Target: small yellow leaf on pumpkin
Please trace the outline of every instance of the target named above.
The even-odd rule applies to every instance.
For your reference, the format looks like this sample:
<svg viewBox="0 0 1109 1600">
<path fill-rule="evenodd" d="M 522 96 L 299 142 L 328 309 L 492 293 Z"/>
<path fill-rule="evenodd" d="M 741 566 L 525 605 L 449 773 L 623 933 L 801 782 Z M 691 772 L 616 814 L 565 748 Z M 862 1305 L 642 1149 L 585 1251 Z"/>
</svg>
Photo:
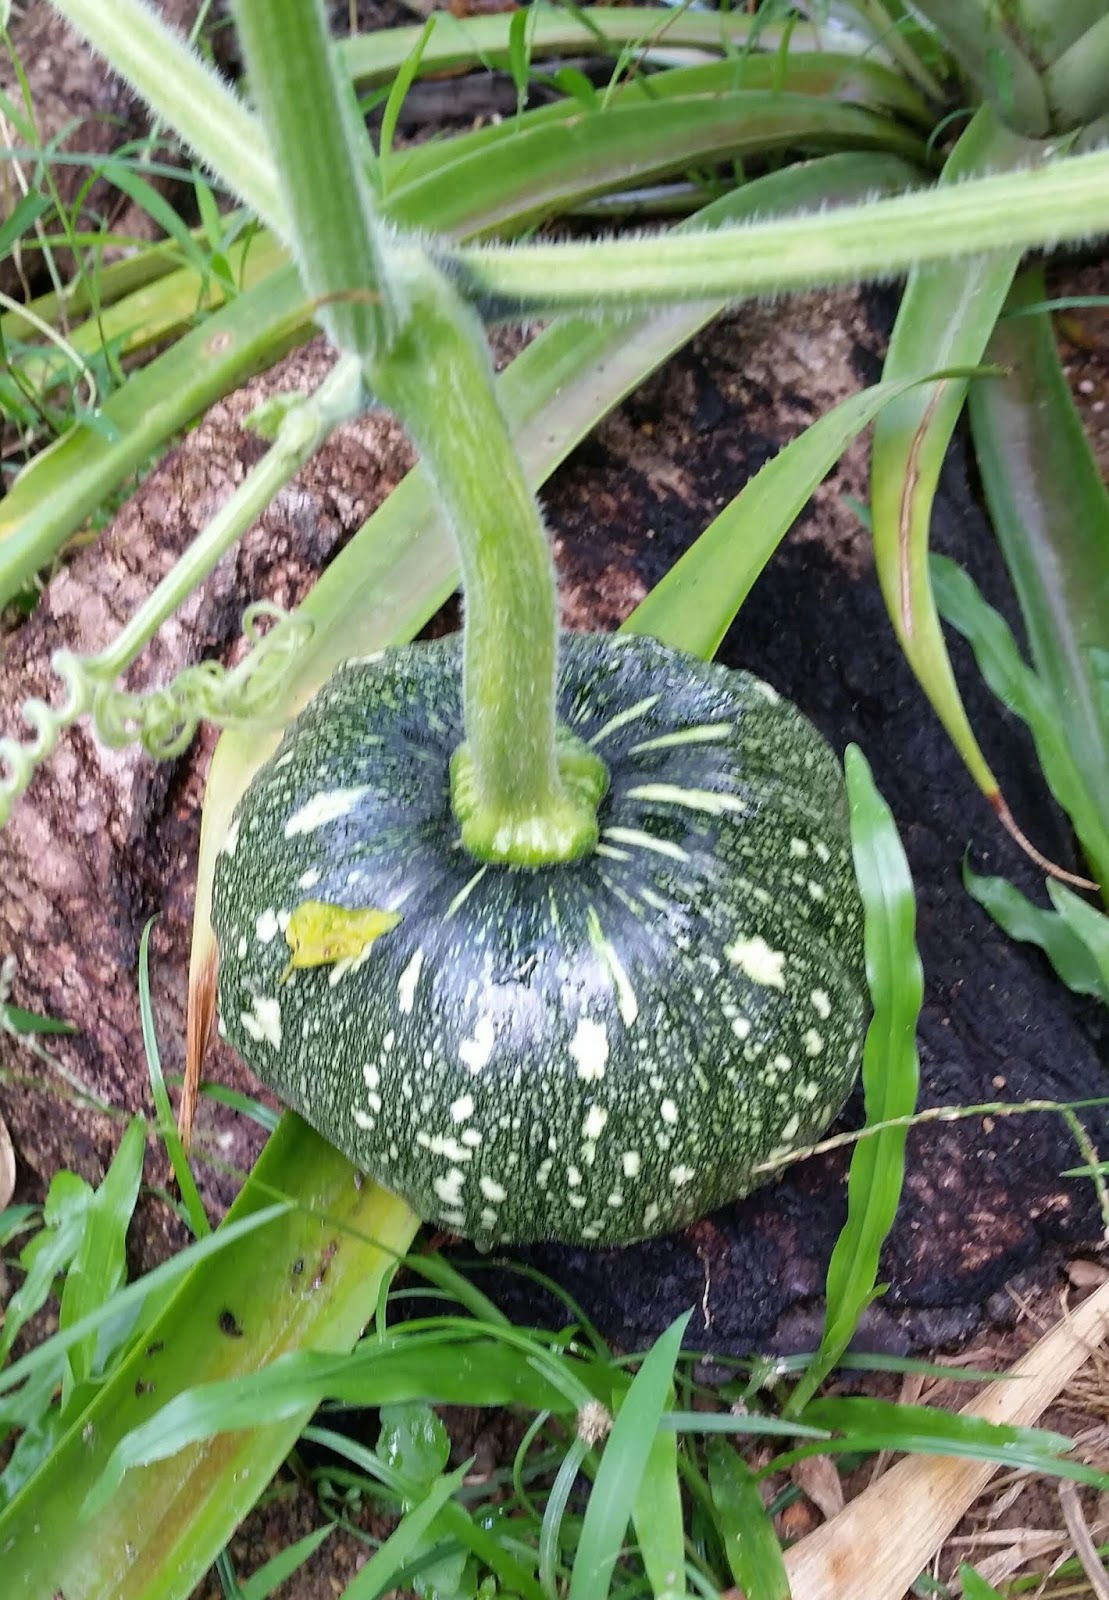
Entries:
<svg viewBox="0 0 1109 1600">
<path fill-rule="evenodd" d="M 396 927 L 402 919 L 401 913 L 372 908 L 347 908 L 320 901 L 311 900 L 300 903 L 292 912 L 284 934 L 292 954 L 280 981 L 284 983 L 294 969 L 328 965 L 361 956 L 376 940 Z"/>
</svg>

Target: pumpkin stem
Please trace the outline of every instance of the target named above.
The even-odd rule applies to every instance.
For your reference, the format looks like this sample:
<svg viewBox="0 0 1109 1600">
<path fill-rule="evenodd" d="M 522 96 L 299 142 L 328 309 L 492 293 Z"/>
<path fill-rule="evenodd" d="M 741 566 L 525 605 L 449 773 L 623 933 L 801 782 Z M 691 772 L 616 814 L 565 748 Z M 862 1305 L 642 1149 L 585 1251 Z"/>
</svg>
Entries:
<svg viewBox="0 0 1109 1600">
<path fill-rule="evenodd" d="M 483 330 L 472 309 L 422 250 L 399 245 L 378 217 L 367 172 L 374 157 L 350 90 L 337 71 L 321 0 L 236 0 L 234 8 L 258 108 L 274 152 L 298 267 L 331 338 L 358 361 L 368 389 L 393 409 L 420 449 L 455 533 L 466 597 L 463 687 L 466 739 L 452 762 L 452 799 L 465 847 L 478 859 L 530 867 L 573 860 L 591 851 L 597 842 L 596 806 L 607 785 L 607 769 L 598 757 L 556 730 L 557 588 L 541 515 L 497 400 Z"/>
<path fill-rule="evenodd" d="M 370 387 L 401 419 L 418 446 L 452 526 L 462 569 L 465 599 L 463 690 L 466 741 L 452 760 L 452 799 L 465 847 L 478 859 L 528 867 L 570 861 L 590 852 L 597 842 L 596 807 L 608 784 L 607 769 L 598 756 L 556 726 L 557 592 L 549 547 L 540 512 L 497 399 L 483 331 L 477 318 L 431 261 L 406 257 L 404 291 L 410 314 L 388 350 L 366 374 Z"/>
</svg>

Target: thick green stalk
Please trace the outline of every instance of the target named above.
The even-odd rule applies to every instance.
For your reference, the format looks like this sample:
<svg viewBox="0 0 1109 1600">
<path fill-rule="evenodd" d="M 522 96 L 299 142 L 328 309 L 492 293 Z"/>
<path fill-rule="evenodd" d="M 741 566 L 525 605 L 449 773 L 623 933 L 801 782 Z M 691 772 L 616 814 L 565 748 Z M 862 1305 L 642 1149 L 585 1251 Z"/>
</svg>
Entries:
<svg viewBox="0 0 1109 1600">
<path fill-rule="evenodd" d="M 350 86 L 337 69 L 321 0 L 237 0 L 234 12 L 256 102 L 276 164 L 299 270 L 310 297 L 323 302 L 320 318 L 336 345 L 369 359 L 386 346 L 401 316 L 383 261 L 380 233 L 367 175 L 374 154 L 353 102 Z"/>
<path fill-rule="evenodd" d="M 577 743 L 556 735 L 557 597 L 548 545 L 539 510 L 493 388 L 492 373 L 480 325 L 430 263 L 416 260 L 406 283 L 412 314 L 386 358 L 370 374 L 371 386 L 402 420 L 419 447 L 456 536 L 466 599 L 463 690 L 467 739 L 452 763 L 453 799 L 465 846 L 478 858 L 528 866 L 570 860 L 592 849 L 597 837 L 595 807 L 608 781 L 602 763 Z"/>
<path fill-rule="evenodd" d="M 51 0 L 55 8 L 138 93 L 202 160 L 271 227 L 281 234 L 287 231 L 284 200 L 256 118 L 190 45 L 142 0 Z"/>
<path fill-rule="evenodd" d="M 900 274 L 917 264 L 1011 248 L 1052 247 L 1109 232 L 1109 151 L 1103 149 L 1062 158 L 1036 170 L 1006 173 L 844 208 L 830 214 L 765 220 L 708 235 L 686 233 L 581 243 L 469 247 L 450 252 L 443 264 L 466 295 L 498 316 L 528 317 L 572 310 L 597 313 L 676 301 L 741 297 Z"/>
</svg>

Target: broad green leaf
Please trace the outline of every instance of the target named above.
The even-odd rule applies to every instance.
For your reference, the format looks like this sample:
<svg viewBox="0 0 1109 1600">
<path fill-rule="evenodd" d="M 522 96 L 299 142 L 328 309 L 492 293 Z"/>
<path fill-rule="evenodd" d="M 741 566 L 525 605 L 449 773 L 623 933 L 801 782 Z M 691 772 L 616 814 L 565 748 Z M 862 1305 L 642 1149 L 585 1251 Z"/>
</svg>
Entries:
<svg viewBox="0 0 1109 1600">
<path fill-rule="evenodd" d="M 923 972 L 915 942 L 915 899 L 911 875 L 892 815 L 873 782 L 869 766 L 857 746 L 849 746 L 845 758 L 855 870 L 865 910 L 865 961 L 873 1015 L 866 1037 L 862 1071 L 867 1125 L 910 1115 L 915 1109 L 919 1080 L 916 1028 L 923 997 Z M 833 1250 L 826 1281 L 827 1309 L 820 1350 L 790 1398 L 788 1412 L 797 1415 L 845 1350 L 867 1305 L 881 1292 L 877 1285 L 880 1251 L 896 1216 L 904 1175 L 904 1152 L 908 1128 L 887 1128 L 855 1145 L 848 1176 L 848 1215 Z"/>
<path fill-rule="evenodd" d="M 126 1277 L 126 1235 L 138 1196 L 145 1154 L 146 1126 L 144 1119 L 137 1116 L 130 1121 L 107 1172 L 83 1212 L 81 1242 L 67 1273 L 60 1303 L 59 1328 L 68 1330 L 108 1304 Z M 91 1333 L 73 1344 L 68 1352 L 69 1378 L 63 1390 L 63 1409 L 72 1384 L 79 1384 L 96 1372 L 97 1335 Z"/>
<path fill-rule="evenodd" d="M 569 1600 L 605 1600 L 640 1486 L 648 1455 L 669 1395 L 681 1342 L 689 1317 L 688 1311 L 670 1326 L 646 1355 L 617 1413 L 607 1439 L 582 1526 L 569 1588 Z"/>
<path fill-rule="evenodd" d="M 905 657 L 980 789 L 991 798 L 999 788 L 967 719 L 950 664 L 931 589 L 927 556 L 931 510 L 943 460 L 965 399 L 967 381 L 947 379 L 909 391 L 883 412 L 876 422 L 871 461 L 871 521 L 877 570 L 886 606 Z M 981 360 L 1020 260 L 1021 249 L 1015 247 L 997 254 L 913 269 L 906 285 L 883 370 L 885 380 L 956 365 L 974 366 Z M 954 184 L 976 173 L 1028 164 L 1033 148 L 1004 130 L 989 107 L 982 107 L 959 140 L 945 166 L 940 184 Z"/>
<path fill-rule="evenodd" d="M 1056 129 L 1070 129 L 1092 124 L 1109 110 L 1109 15 L 1102 9 L 1099 16 L 1073 44 L 1050 62 L 1043 75 L 1043 86 Z M 1064 14 L 1071 10 L 1090 14 L 1087 4 L 1074 5 L 1068 0 L 1068 4 L 1058 4 L 1055 9 Z"/>
<path fill-rule="evenodd" d="M 426 1403 L 419 1401 L 383 1407 L 380 1413 L 380 1429 L 376 1451 L 390 1466 L 416 1483 L 428 1484 L 446 1468 L 450 1452 L 450 1438 L 441 1420 Z"/>
<path fill-rule="evenodd" d="M 86 1514 L 97 1513 L 109 1503 L 127 1473 L 173 1457 L 220 1434 L 243 1430 L 263 1431 L 273 1423 L 305 1418 L 325 1400 L 376 1408 L 422 1400 L 433 1404 L 498 1406 L 523 1405 L 533 1410 L 572 1411 L 560 1391 L 530 1358 L 492 1340 L 458 1338 L 445 1361 L 441 1335 L 423 1344 L 411 1334 L 393 1339 L 370 1340 L 349 1354 L 327 1354 L 307 1348 L 295 1348 L 259 1370 L 236 1370 L 235 1376 L 180 1391 L 143 1424 L 133 1428 L 117 1444 L 86 1504 Z"/>
<path fill-rule="evenodd" d="M 1063 884 L 1049 879 L 1047 885 L 1048 893 L 1057 912 L 1082 941 L 1095 961 L 1101 980 L 1103 997 L 1109 1005 L 1109 917 L 1091 906 Z"/>
<path fill-rule="evenodd" d="M 745 1461 L 732 1446 L 722 1439 L 711 1439 L 707 1448 L 708 1477 L 719 1529 L 732 1576 L 748 1600 L 791 1600 L 791 1591 L 780 1544 L 760 1493 L 759 1483 Z"/>
<path fill-rule="evenodd" d="M 668 100 L 657 105 L 628 105 L 579 115 L 568 121 L 544 124 L 443 165 L 408 184 L 400 178 L 390 193 L 388 215 L 408 227 L 434 225 L 439 231 L 522 229 L 527 223 L 557 214 L 571 204 L 630 182 L 657 178 L 705 162 L 794 148 L 836 146 L 887 151 L 913 161 L 922 154 L 920 142 L 893 122 L 863 109 L 798 95 L 740 91 Z"/>
<path fill-rule="evenodd" d="M 666 1600 L 684 1594 L 685 1539 L 684 1514 L 678 1464 L 678 1437 L 676 1431 L 659 1429 L 647 1449 L 641 1478 L 632 1509 L 632 1520 L 639 1551 L 655 1600 Z M 672 1390 L 667 1397 L 668 1407 L 673 1403 Z"/>
<path fill-rule="evenodd" d="M 1067 742 L 1061 718 L 1044 683 L 1024 661 L 1005 619 L 985 601 L 971 578 L 954 561 L 938 555 L 931 559 L 932 580 L 938 606 L 945 620 L 969 641 L 984 680 L 1005 706 L 1024 721 L 1032 734 L 1043 773 L 1053 794 L 1068 815 L 1092 863 L 1109 862 L 1109 820 L 1097 795 L 1089 793 Z"/>
<path fill-rule="evenodd" d="M 1003 370 L 1003 377 L 974 387 L 968 404 L 974 444 L 991 518 L 1017 595 L 1035 669 L 1047 692 L 1052 716 L 1094 809 L 1102 816 L 1102 840 L 1085 839 L 1096 878 L 1109 889 L 1109 708 L 1098 663 L 1109 649 L 1109 496 L 1069 391 L 1047 313 L 1027 314 L 1046 294 L 1043 273 L 1037 269 L 1019 277 L 1006 305 L 1011 314 L 998 322 L 987 353 Z"/>
<path fill-rule="evenodd" d="M 790 54 L 784 59 L 761 53 L 750 53 L 738 58 L 670 69 L 664 73 L 626 77 L 597 104 L 596 93 L 590 104 L 599 119 L 616 107 L 652 106 L 662 110 L 671 100 L 735 93 L 805 96 L 902 114 L 921 123 L 921 108 L 914 94 L 906 95 L 904 79 L 873 63 L 840 54 Z M 499 146 L 506 166 L 511 164 L 521 136 L 555 124 L 572 122 L 592 127 L 582 116 L 582 105 L 570 99 L 558 99 L 521 114 L 512 122 L 492 123 L 461 134 L 411 147 L 395 157 L 396 182 L 410 185 L 456 161 Z"/>
<path fill-rule="evenodd" d="M 984 908 L 1003 931 L 1013 939 L 1037 945 L 1045 954 L 1062 981 L 1076 993 L 1100 996 L 1109 1005 L 1109 988 L 1103 985 L 1095 957 L 1078 933 L 1058 912 L 1037 906 L 1009 881 L 1001 877 L 977 875 L 964 863 L 963 880 L 969 894 Z"/>
<path fill-rule="evenodd" d="M 35 1600 L 61 1590 L 69 1600 L 132 1600 L 149 1596 L 157 1572 L 162 1594 L 186 1599 L 307 1422 L 311 1408 L 257 1430 L 205 1440 L 153 1468 L 126 1476 L 105 1508 L 78 1525 L 75 1515 L 101 1474 L 117 1443 L 181 1391 L 209 1381 L 244 1376 L 287 1349 L 346 1349 L 375 1311 L 380 1280 L 406 1248 L 418 1223 L 405 1206 L 370 1183 L 358 1183 L 349 1164 L 295 1118 L 286 1116 L 223 1227 L 113 1297 L 115 1314 L 143 1305 L 171 1276 L 183 1281 L 155 1324 L 145 1325 L 136 1346 L 20 1495 L 0 1515 L 0 1547 L 6 1551 L 6 1600 Z M 30 1376 L 91 1330 L 97 1319 L 86 1318 L 0 1374 L 0 1390 Z M 298 1204 L 270 1204 L 271 1198 L 299 1187 Z"/>
</svg>

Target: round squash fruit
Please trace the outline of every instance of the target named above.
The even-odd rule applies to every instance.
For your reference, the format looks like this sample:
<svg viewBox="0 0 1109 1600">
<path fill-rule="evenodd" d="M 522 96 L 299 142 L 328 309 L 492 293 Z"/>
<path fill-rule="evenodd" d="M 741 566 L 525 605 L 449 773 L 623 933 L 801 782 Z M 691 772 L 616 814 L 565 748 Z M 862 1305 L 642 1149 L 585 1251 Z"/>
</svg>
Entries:
<svg viewBox="0 0 1109 1600">
<path fill-rule="evenodd" d="M 298 718 L 242 799 L 217 865 L 213 916 L 220 949 L 220 1030 L 265 1082 L 363 1170 L 405 1198 L 418 1215 L 483 1244 L 542 1239 L 617 1244 L 674 1229 L 755 1187 L 759 1163 L 817 1137 L 840 1109 L 857 1073 L 866 1009 L 861 906 L 853 872 L 844 781 L 835 755 L 804 716 L 761 681 L 633 636 L 565 636 L 561 647 L 559 722 L 608 763 L 597 850 L 569 864 L 528 870 L 478 862 L 463 849 L 451 804 L 449 760 L 463 738 L 459 638 L 345 663 Z"/>
</svg>

